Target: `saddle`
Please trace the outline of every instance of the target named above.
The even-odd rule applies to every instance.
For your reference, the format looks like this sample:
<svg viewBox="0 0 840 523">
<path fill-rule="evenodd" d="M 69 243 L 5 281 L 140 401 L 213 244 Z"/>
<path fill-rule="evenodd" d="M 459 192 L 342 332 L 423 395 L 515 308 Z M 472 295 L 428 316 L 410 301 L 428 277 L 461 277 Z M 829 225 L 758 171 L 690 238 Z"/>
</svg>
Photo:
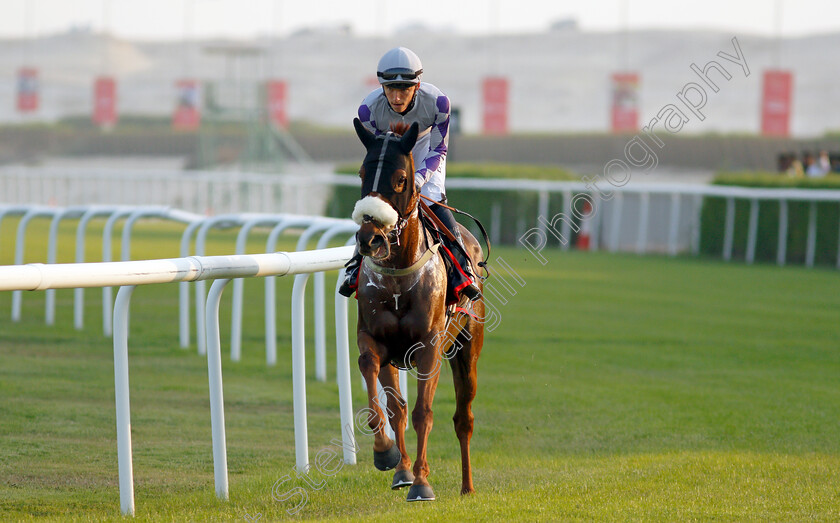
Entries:
<svg viewBox="0 0 840 523">
<path fill-rule="evenodd" d="M 476 262 L 453 233 L 434 213 L 424 200 L 434 201 L 422 195 L 419 202 L 420 210 L 420 219 L 424 229 L 429 234 L 424 237 L 432 236 L 436 244 L 440 244 L 439 253 L 447 267 L 447 295 L 446 302 L 448 306 L 457 302 L 457 294 L 453 288 L 450 272 L 456 270 L 452 265 L 457 263 L 450 249 L 456 249 L 472 267 L 472 273 L 479 278 L 478 268 L 483 268 L 489 277 L 489 273 L 486 262 L 489 257 L 490 245 L 489 239 L 483 226 L 480 221 L 467 213 L 446 205 L 440 202 L 432 202 L 443 206 L 454 212 L 465 215 L 474 220 L 481 231 L 487 245 L 488 256 L 484 260 Z"/>
</svg>

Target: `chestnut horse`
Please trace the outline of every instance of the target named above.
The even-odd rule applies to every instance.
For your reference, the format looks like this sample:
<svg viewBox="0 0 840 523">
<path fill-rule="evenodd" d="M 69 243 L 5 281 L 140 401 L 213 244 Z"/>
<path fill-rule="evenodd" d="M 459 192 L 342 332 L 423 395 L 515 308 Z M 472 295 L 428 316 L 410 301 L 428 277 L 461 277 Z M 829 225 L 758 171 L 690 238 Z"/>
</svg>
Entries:
<svg viewBox="0 0 840 523">
<path fill-rule="evenodd" d="M 474 417 L 470 408 L 477 388 L 477 362 L 483 343 L 484 304 L 480 300 L 473 302 L 471 314 L 461 309 L 447 320 L 447 278 L 443 258 L 436 253 L 438 246 L 420 220 L 419 192 L 415 187 L 412 151 L 418 135 L 417 123 L 377 137 L 355 119 L 355 129 L 367 152 L 360 171 L 362 182 L 361 198 L 356 204 L 352 218 L 361 225 L 356 239 L 359 251 L 364 257 L 358 280 L 358 327 L 359 367 L 366 383 L 369 402 L 368 422 L 374 434 L 374 464 L 380 470 L 396 469 L 392 485 L 394 490 L 410 485 L 407 501 L 434 500 L 435 496 L 428 480 L 427 441 L 433 422 L 432 405 L 443 358 L 448 360 L 452 370 L 457 407 L 453 419 L 460 445 L 462 468 L 462 494 L 474 493 L 469 449 Z M 407 406 L 399 388 L 398 367 L 416 367 L 417 397 L 411 420 L 417 435 L 417 453 L 412 472 L 405 441 Z M 384 417 L 377 400 L 377 377 L 386 392 L 388 417 L 397 442 L 386 436 Z M 481 259 L 481 247 L 467 229 L 459 225 L 466 249 L 474 261 Z"/>
</svg>

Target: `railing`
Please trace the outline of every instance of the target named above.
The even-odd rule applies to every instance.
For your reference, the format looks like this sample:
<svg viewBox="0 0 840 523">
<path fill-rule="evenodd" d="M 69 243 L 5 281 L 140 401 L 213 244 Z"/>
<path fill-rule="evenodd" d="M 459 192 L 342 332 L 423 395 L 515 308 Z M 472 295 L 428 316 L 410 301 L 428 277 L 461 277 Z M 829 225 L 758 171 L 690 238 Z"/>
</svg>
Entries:
<svg viewBox="0 0 840 523">
<path fill-rule="evenodd" d="M 338 235 L 354 233 L 357 227 L 352 221 L 312 216 L 277 214 L 236 214 L 211 217 L 204 217 L 165 207 L 103 206 L 56 208 L 35 205 L 22 206 L 0 206 L 0 224 L 5 217 L 20 216 L 15 238 L 15 265 L 24 263 L 24 244 L 27 228 L 31 220 L 40 217 L 51 218 L 46 263 L 54 263 L 56 259 L 59 223 L 63 220 L 78 218 L 76 233 L 76 263 L 84 262 L 87 231 L 91 219 L 106 218 L 102 240 L 102 261 L 111 261 L 112 232 L 119 220 L 126 219 L 122 229 L 121 261 L 130 261 L 133 226 L 140 219 L 153 218 L 179 222 L 187 225 L 182 234 L 179 256 L 204 255 L 208 235 L 215 228 L 241 227 L 237 236 L 235 254 L 243 254 L 248 235 L 257 227 L 273 226 L 268 236 L 265 252 L 275 252 L 280 234 L 291 229 L 304 229 L 296 250 L 301 251 L 307 249 L 307 241 L 320 233 L 319 248 L 326 247 L 328 240 Z M 269 365 L 276 364 L 276 307 L 274 277 L 266 277 L 265 282 L 265 308 L 266 360 Z M 231 324 L 231 360 L 239 361 L 241 354 L 241 335 L 243 292 L 241 280 L 235 280 Z M 190 345 L 190 291 L 188 282 L 180 282 L 179 287 L 179 338 L 181 347 L 186 348 Z M 195 294 L 195 316 L 198 353 L 205 354 L 204 303 L 206 294 L 203 282 L 197 282 Z M 316 274 L 316 296 L 314 304 L 314 316 L 317 327 L 325 325 L 323 274 Z M 102 294 L 103 332 L 107 337 L 112 334 L 112 289 L 104 286 Z M 75 288 L 74 293 L 74 327 L 81 331 L 84 324 L 84 288 Z M 317 378 L 322 382 L 326 379 L 324 334 L 322 330 L 316 337 Z M 54 323 L 55 309 L 54 289 L 47 289 L 45 323 L 50 326 Z M 14 291 L 13 296 L 12 320 L 16 322 L 21 319 L 22 291 Z M 195 239 L 195 252 L 190 252 L 190 244 Z"/>
<path fill-rule="evenodd" d="M 352 245 L 312 251 L 247 255 L 193 257 L 158 260 L 60 264 L 31 264 L 0 267 L 0 291 L 42 290 L 74 288 L 120 286 L 113 312 L 114 335 L 113 333 L 118 451 L 121 508 L 124 514 L 134 514 L 133 471 L 131 449 L 128 359 L 128 311 L 130 298 L 135 286 L 157 283 L 216 280 L 211 289 L 205 311 L 208 372 L 216 494 L 221 498 L 228 499 L 228 483 L 221 367 L 221 347 L 218 318 L 220 295 L 230 278 L 307 274 L 340 269 L 353 254 Z M 307 444 L 304 349 L 301 330 L 293 331 L 293 338 L 300 339 L 292 346 L 297 467 L 304 471 L 308 466 L 308 448 Z M 337 371 L 342 422 L 352 419 L 345 303 L 343 319 L 336 318 L 337 325 L 342 320 L 344 331 L 337 345 L 337 364 L 345 366 Z M 350 431 L 342 430 L 346 461 L 355 463 L 353 425 L 350 421 Z M 296 313 L 302 324 L 302 310 Z M 303 329 L 296 321 L 295 328 Z M 338 301 L 347 299 L 339 296 Z"/>
<path fill-rule="evenodd" d="M 645 183 L 640 172 L 636 179 L 620 187 L 600 183 L 609 192 L 601 194 L 593 186 L 580 182 L 451 178 L 447 180 L 447 188 L 477 191 L 525 191 L 537 194 L 537 223 L 523 225 L 516 238 L 535 229 L 544 237 L 548 234 L 567 240 L 558 242 L 561 249 L 569 248 L 570 222 L 563 219 L 561 230 L 553 231 L 551 224 L 559 209 L 550 208 L 550 195 L 563 195 L 563 213 L 569 216 L 575 211 L 570 207 L 575 194 L 588 193 L 597 201 L 598 210 L 592 217 L 591 248 L 641 253 L 660 252 L 675 255 L 681 252 L 698 253 L 701 229 L 700 211 L 704 197 L 721 197 L 727 201 L 721 258 L 731 260 L 733 251 L 735 200 L 746 200 L 751 203 L 745 261 L 753 264 L 756 252 L 759 201 L 778 200 L 780 209 L 777 263 L 783 266 L 787 261 L 787 203 L 793 201 L 810 202 L 805 264 L 813 267 L 816 249 L 816 202 L 840 202 L 840 190 L 766 189 L 671 183 Z M 276 209 L 308 214 L 323 214 L 329 186 L 359 186 L 356 175 L 314 174 L 305 176 L 181 171 L 134 171 L 22 168 L 0 170 L 0 193 L 7 203 L 33 203 L 69 206 L 94 203 L 170 205 L 198 213 L 272 212 Z M 490 239 L 497 240 L 501 219 L 498 209 L 507 204 L 500 197 L 489 217 Z M 839 251 L 836 264 L 840 268 Z"/>
<path fill-rule="evenodd" d="M 13 290 L 12 320 L 19 321 L 21 312 L 21 291 L 45 289 L 47 296 L 46 323 L 54 324 L 55 288 L 74 288 L 74 323 L 77 329 L 82 329 L 83 293 L 85 287 L 103 287 L 103 328 L 107 336 L 113 333 L 115 346 L 115 383 L 119 392 L 117 398 L 118 417 L 122 425 L 128 419 L 127 380 L 127 365 L 122 364 L 127 355 L 128 301 L 135 284 L 180 281 L 179 316 L 181 346 L 189 346 L 189 289 L 183 287 L 194 281 L 197 287 L 207 279 L 217 279 L 210 293 L 210 302 L 205 305 L 203 288 L 196 292 L 196 312 L 201 354 L 210 344 L 213 354 L 221 351 L 218 330 L 218 300 L 229 277 L 266 275 L 266 361 L 270 366 L 276 363 L 276 316 L 274 278 L 282 274 L 296 274 L 292 305 L 293 325 L 293 382 L 295 403 L 296 467 L 305 471 L 309 464 L 305 393 L 303 291 L 309 272 L 315 272 L 316 278 L 315 323 L 320 330 L 316 335 L 316 375 L 319 380 L 326 381 L 326 353 L 323 269 L 316 261 L 323 258 L 330 269 L 340 268 L 352 253 L 352 247 L 343 247 L 340 265 L 336 263 L 327 244 L 338 235 L 350 235 L 359 228 L 351 221 L 308 216 L 251 214 L 205 217 L 162 207 L 98 206 L 63 208 L 28 206 L 0 206 L 0 221 L 9 216 L 20 216 L 16 232 L 15 266 L 0 267 L 0 290 Z M 187 224 L 181 238 L 181 258 L 169 260 L 130 261 L 132 226 L 143 217 L 170 220 Z M 346 298 L 336 295 L 337 375 L 342 426 L 351 428 L 342 432 L 345 463 L 355 464 L 355 447 L 345 440 L 352 437 L 353 418 L 350 390 L 349 341 Z M 274 252 L 281 233 L 291 228 L 304 229 L 297 246 L 298 251 L 306 250 L 308 240 L 321 233 L 317 251 L 312 251 L 311 259 L 304 253 L 254 255 L 254 259 L 243 255 L 246 240 L 253 228 L 272 226 L 267 243 L 267 252 Z M 29 223 L 35 218 L 51 218 L 47 249 L 47 264 L 22 265 L 24 257 L 23 245 Z M 208 232 L 215 227 L 241 227 L 237 236 L 236 257 L 203 257 Z M 124 511 L 133 511 L 133 483 L 131 479 L 130 444 L 123 429 L 118 428 L 121 494 Z M 56 264 L 59 222 L 78 218 L 76 233 L 76 264 Z M 217 475 L 217 494 L 227 497 L 227 479 L 224 456 L 223 412 L 214 409 L 214 452 Z M 83 263 L 88 224 L 94 217 L 105 218 L 102 263 Z M 234 295 L 231 335 L 231 359 L 238 362 L 241 353 L 242 287 Z M 125 218 L 122 234 L 121 262 L 111 262 L 111 238 L 114 225 Z M 274 268 L 267 260 L 277 256 L 287 256 L 293 261 L 287 270 Z M 111 285 L 122 285 L 112 314 Z M 251 273 L 253 259 L 268 268 L 266 273 Z M 189 256 L 189 246 L 194 236 L 197 256 Z M 217 389 L 211 383 L 213 394 L 221 395 L 220 375 Z M 209 367 L 211 380 L 215 379 L 213 367 Z M 308 266 L 295 262 L 300 257 Z"/>
<path fill-rule="evenodd" d="M 327 197 L 309 189 L 308 177 L 235 172 L 109 169 L 105 168 L 45 168 L 5 167 L 0 170 L 0 200 L 4 203 L 36 204 L 65 207 L 93 204 L 143 206 L 155 205 L 172 207 L 204 215 L 214 215 L 245 212 L 272 213 L 279 209 L 292 214 L 318 215 Z"/>
<path fill-rule="evenodd" d="M 840 204 L 840 190 L 800 189 L 769 189 L 711 185 L 650 183 L 629 183 L 621 187 L 609 187 L 610 199 L 599 199 L 598 205 L 605 206 L 608 210 L 593 213 L 593 231 L 604 233 L 604 228 L 600 226 L 605 214 L 610 215 L 612 223 L 606 230 L 609 235 L 606 242 L 593 241 L 594 246 L 605 242 L 609 251 L 618 251 L 622 220 L 622 205 L 627 195 L 637 195 L 639 204 L 635 252 L 643 254 L 649 251 L 648 234 L 650 227 L 651 196 L 667 197 L 671 202 L 665 223 L 668 229 L 666 253 L 676 255 L 679 250 L 679 234 L 681 219 L 681 204 L 684 200 L 693 201 L 695 210 L 690 219 L 690 252 L 696 255 L 699 251 L 700 227 L 700 205 L 703 197 L 718 197 L 727 200 L 722 259 L 729 261 L 732 255 L 734 233 L 735 199 L 750 201 L 750 213 L 745 261 L 749 264 L 754 263 L 757 240 L 759 201 L 779 201 L 780 209 L 777 263 L 782 266 L 786 263 L 787 225 L 787 203 L 793 201 L 810 202 L 806 252 L 806 265 L 812 268 L 816 249 L 816 202 L 834 202 Z M 580 212 L 572 208 L 574 193 L 586 193 L 599 198 L 604 197 L 589 185 L 579 182 L 558 182 L 527 180 L 515 181 L 509 180 L 455 179 L 447 182 L 448 187 L 478 190 L 521 190 L 534 191 L 539 195 L 538 216 L 538 229 L 544 237 L 551 222 L 549 218 L 549 193 L 563 193 L 564 208 L 562 212 L 568 217 Z M 570 220 L 563 220 L 561 231 L 554 231 L 564 238 L 571 238 Z M 840 270 L 840 245 L 838 247 L 837 266 Z M 568 248 L 568 242 L 563 244 L 563 248 Z"/>
</svg>

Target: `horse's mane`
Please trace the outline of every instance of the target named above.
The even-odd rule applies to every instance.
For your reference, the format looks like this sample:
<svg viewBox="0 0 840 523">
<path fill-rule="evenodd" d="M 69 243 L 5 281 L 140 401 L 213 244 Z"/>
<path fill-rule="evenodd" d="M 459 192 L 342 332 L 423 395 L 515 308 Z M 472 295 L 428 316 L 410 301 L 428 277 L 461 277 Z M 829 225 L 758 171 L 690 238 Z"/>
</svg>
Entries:
<svg viewBox="0 0 840 523">
<path fill-rule="evenodd" d="M 410 126 L 408 123 L 402 122 L 393 122 L 390 126 L 390 130 L 395 134 L 401 136 L 405 134 L 409 130 Z"/>
</svg>

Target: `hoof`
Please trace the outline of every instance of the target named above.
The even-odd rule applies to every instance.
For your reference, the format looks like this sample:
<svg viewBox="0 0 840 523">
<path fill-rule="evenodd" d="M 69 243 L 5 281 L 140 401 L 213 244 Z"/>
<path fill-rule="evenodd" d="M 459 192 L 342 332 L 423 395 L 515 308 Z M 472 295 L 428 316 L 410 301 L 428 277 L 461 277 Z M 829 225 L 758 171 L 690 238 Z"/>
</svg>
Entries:
<svg viewBox="0 0 840 523">
<path fill-rule="evenodd" d="M 407 497 L 407 501 L 411 502 L 414 501 L 431 501 L 435 500 L 435 496 L 433 491 L 431 487 L 427 485 L 412 485 L 408 493 Z"/>
<path fill-rule="evenodd" d="M 400 470 L 395 472 L 393 480 L 391 487 L 394 490 L 398 490 L 404 487 L 412 485 L 415 478 L 413 474 L 410 470 Z"/>
<path fill-rule="evenodd" d="M 389 470 L 395 468 L 401 460 L 401 454 L 396 444 L 394 444 L 389 450 L 382 452 L 378 452 L 374 451 L 374 464 L 377 469 L 381 471 Z"/>
</svg>

